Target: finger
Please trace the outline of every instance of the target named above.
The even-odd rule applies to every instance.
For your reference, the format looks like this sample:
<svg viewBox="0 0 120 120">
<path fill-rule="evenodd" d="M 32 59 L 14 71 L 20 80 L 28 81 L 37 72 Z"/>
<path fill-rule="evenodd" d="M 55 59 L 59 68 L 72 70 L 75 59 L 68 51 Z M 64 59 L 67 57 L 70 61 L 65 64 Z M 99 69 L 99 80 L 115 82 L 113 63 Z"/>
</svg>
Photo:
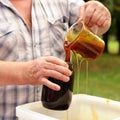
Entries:
<svg viewBox="0 0 120 120">
<path fill-rule="evenodd" d="M 42 82 L 43 85 L 47 86 L 47 87 L 56 91 L 59 91 L 61 89 L 60 86 L 50 81 L 46 78 L 41 78 L 43 79 L 39 81 Z"/>
<path fill-rule="evenodd" d="M 104 25 L 103 25 L 107 20 L 109 24 L 110 20 L 111 17 L 107 16 L 109 15 L 103 14 L 105 15 L 101 15 L 101 16 L 97 21 L 98 26 L 103 26 L 104 28 Z"/>
<path fill-rule="evenodd" d="M 70 79 L 70 77 L 63 74 L 59 72 L 52 70 L 46 70 L 43 74 L 43 76 L 55 78 L 55 79 L 60 80 L 64 82 L 68 82 Z M 39 74 L 38 73 L 38 75 L 39 75 Z"/>
<path fill-rule="evenodd" d="M 98 14 L 98 11 L 94 10 L 94 11 L 91 18 L 87 24 L 88 27 L 91 27 L 95 25 L 99 25 L 97 23 L 99 20 L 103 15 L 102 14 Z"/>
<path fill-rule="evenodd" d="M 46 61 L 49 62 L 59 65 L 66 67 L 68 67 L 68 64 L 64 61 L 56 57 L 50 56 L 51 57 L 46 57 Z"/>
<path fill-rule="evenodd" d="M 62 74 L 67 75 L 65 76 L 70 76 L 72 73 L 72 71 L 67 68 L 66 67 L 55 64 L 51 63 L 46 63 L 45 68 L 47 70 L 53 70 L 61 73 Z"/>
<path fill-rule="evenodd" d="M 101 30 L 99 34 L 101 33 L 102 35 L 104 33 L 109 29 L 110 25 L 110 20 L 107 20 L 107 18 L 101 26 L 99 26 L 99 30 L 100 28 Z M 102 29 L 104 26 L 104 30 Z"/>
<path fill-rule="evenodd" d="M 85 13 L 84 23 L 88 26 L 91 21 L 91 20 L 93 17 L 95 11 L 96 10 L 90 7 L 87 7 L 85 12 L 86 14 Z"/>
<path fill-rule="evenodd" d="M 108 19 L 106 19 L 103 24 L 103 27 L 108 26 L 110 26 L 111 21 Z M 108 27 L 108 29 L 109 29 L 109 28 Z"/>
</svg>

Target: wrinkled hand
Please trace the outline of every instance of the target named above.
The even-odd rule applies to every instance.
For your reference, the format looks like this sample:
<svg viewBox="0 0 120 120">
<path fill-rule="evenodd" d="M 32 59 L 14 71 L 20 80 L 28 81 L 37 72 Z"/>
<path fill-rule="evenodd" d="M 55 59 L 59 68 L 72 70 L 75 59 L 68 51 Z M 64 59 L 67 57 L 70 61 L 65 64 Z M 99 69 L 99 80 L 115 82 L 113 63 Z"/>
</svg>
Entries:
<svg viewBox="0 0 120 120">
<path fill-rule="evenodd" d="M 111 23 L 111 15 L 108 9 L 101 3 L 97 1 L 89 1 L 87 2 L 80 7 L 80 20 L 84 21 L 84 22 L 88 28 L 92 29 L 93 28 L 94 30 L 94 26 L 97 25 L 98 27 L 98 33 L 96 34 L 100 35 L 104 34 L 110 27 Z"/>
<path fill-rule="evenodd" d="M 47 86 L 52 89 L 56 90 L 60 90 L 60 86 L 56 85 L 58 84 L 53 83 L 47 79 L 50 77 L 54 77 L 53 78 L 66 82 L 70 81 L 69 80 L 69 76 L 73 73 L 69 70 L 67 63 L 62 60 L 58 58 L 54 57 L 50 56 L 52 57 L 42 57 L 37 59 L 33 61 L 28 62 L 28 66 L 26 72 L 26 76 L 27 80 L 29 80 L 28 82 L 33 85 L 38 85 L 42 84 Z"/>
</svg>

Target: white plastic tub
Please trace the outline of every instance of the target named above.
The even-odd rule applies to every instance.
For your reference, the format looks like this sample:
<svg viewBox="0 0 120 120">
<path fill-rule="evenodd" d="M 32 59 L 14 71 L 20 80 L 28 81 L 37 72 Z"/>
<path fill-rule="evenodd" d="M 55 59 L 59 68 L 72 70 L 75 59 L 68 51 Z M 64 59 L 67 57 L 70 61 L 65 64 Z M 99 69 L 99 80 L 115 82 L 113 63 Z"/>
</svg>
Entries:
<svg viewBox="0 0 120 120">
<path fill-rule="evenodd" d="M 71 102 L 70 108 L 66 111 L 55 111 L 44 108 L 42 106 L 40 101 L 38 102 L 29 103 L 27 104 L 16 107 L 16 113 L 19 119 L 20 120 L 120 120 L 120 102 L 103 98 L 94 96 L 87 95 L 81 94 L 77 94 L 79 95 L 73 95 L 72 104 Z"/>
</svg>

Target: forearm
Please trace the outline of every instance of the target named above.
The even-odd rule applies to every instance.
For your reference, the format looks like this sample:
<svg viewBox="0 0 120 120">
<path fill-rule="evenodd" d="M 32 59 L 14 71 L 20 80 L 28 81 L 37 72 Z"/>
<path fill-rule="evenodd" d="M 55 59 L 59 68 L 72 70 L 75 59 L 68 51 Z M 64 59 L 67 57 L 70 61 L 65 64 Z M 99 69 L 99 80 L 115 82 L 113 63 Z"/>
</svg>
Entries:
<svg viewBox="0 0 120 120">
<path fill-rule="evenodd" d="M 16 85 L 25 84 L 25 78 L 24 73 L 25 75 L 24 70 L 26 69 L 25 66 L 26 66 L 24 62 L 6 62 L 0 61 L 0 86 L 3 85 Z"/>
<path fill-rule="evenodd" d="M 56 84 L 51 82 L 48 78 L 51 77 L 57 79 L 55 80 L 60 80 L 66 82 L 68 82 L 72 73 L 68 66 L 66 62 L 58 58 L 51 56 L 47 57 L 41 57 L 37 59 L 31 61 L 25 62 L 8 62 L 0 61 L 0 86 L 5 85 L 28 85 L 26 84 L 35 85 L 45 85 L 52 89 L 57 90 L 61 89 L 59 88 L 61 87 Z"/>
</svg>

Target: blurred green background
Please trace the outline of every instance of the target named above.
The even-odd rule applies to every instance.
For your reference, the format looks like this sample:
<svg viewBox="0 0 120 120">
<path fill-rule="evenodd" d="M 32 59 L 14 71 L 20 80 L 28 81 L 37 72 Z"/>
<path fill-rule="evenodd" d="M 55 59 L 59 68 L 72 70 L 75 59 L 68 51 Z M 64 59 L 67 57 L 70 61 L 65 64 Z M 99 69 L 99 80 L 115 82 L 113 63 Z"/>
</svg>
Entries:
<svg viewBox="0 0 120 120">
<path fill-rule="evenodd" d="M 80 76 L 79 81 L 75 80 L 74 87 L 74 94 L 79 93 L 84 93 L 86 94 L 93 95 L 106 98 L 115 100 L 120 101 L 120 91 L 119 93 L 120 87 L 120 0 L 98 0 L 101 2 L 110 10 L 112 18 L 112 24 L 108 32 L 105 33 L 102 37 L 105 42 L 105 48 L 103 54 L 98 58 L 96 60 L 88 61 L 88 66 L 87 65 L 85 61 L 83 63 L 82 61 L 81 71 L 79 72 Z M 86 72 L 86 68 L 88 67 L 88 73 Z"/>
</svg>

